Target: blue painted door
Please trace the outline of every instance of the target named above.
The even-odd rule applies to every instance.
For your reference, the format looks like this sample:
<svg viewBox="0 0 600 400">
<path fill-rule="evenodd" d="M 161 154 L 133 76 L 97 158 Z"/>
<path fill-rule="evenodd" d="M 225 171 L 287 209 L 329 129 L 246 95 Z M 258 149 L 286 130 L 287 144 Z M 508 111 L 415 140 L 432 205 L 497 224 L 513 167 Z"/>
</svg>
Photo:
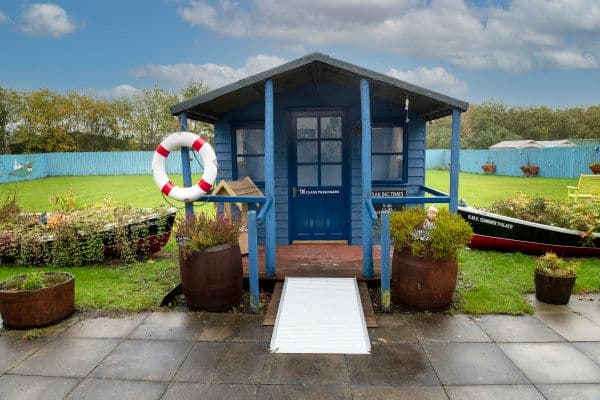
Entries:
<svg viewBox="0 0 600 400">
<path fill-rule="evenodd" d="M 343 115 L 341 111 L 312 111 L 308 112 L 294 112 L 290 114 L 289 144 L 290 202 L 291 240 L 347 240 L 348 216 L 348 185 L 344 184 L 347 174 L 347 148 L 343 130 Z"/>
</svg>

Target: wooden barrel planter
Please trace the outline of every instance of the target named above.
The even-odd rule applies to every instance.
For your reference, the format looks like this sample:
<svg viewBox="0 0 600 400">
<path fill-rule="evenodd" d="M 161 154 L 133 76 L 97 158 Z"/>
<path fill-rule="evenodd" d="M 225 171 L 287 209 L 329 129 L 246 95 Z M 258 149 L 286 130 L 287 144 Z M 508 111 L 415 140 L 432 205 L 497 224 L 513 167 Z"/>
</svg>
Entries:
<svg viewBox="0 0 600 400">
<path fill-rule="evenodd" d="M 421 257 L 413 256 L 410 251 L 400 251 L 394 250 L 392 266 L 392 302 L 396 304 L 404 304 L 417 310 L 442 310 L 450 307 L 456 285 L 458 264 L 457 260 L 444 260 L 436 261 L 431 256 Z"/>
<path fill-rule="evenodd" d="M 529 177 L 533 177 L 537 176 L 539 171 L 539 167 L 534 165 L 524 165 L 521 167 L 522 173 L 523 171 L 524 176 Z"/>
<path fill-rule="evenodd" d="M 593 174 L 596 175 L 600 175 L 600 163 L 594 163 L 596 164 L 592 164 L 588 165 L 588 167 Z"/>
<path fill-rule="evenodd" d="M 4 326 L 11 329 L 27 329 L 46 326 L 53 324 L 71 315 L 74 311 L 74 276 L 69 273 L 63 272 L 49 272 L 45 274 L 56 274 L 64 276 L 64 281 L 55 285 L 37 290 L 27 291 L 21 291 L 11 290 L 6 288 L 6 281 L 0 284 L 0 314 L 2 318 Z"/>
<path fill-rule="evenodd" d="M 180 246 L 179 260 L 182 288 L 188 307 L 210 311 L 223 311 L 240 304 L 242 297 L 243 274 L 242 261 L 239 245 L 226 244 L 207 248 L 200 252 L 195 252 L 184 257 L 183 251 Z"/>
<path fill-rule="evenodd" d="M 568 277 L 559 277 L 542 274 L 536 271 L 534 281 L 535 279 L 536 297 L 537 299 L 545 303 L 560 305 L 568 304 L 576 280 L 576 276 Z"/>
</svg>

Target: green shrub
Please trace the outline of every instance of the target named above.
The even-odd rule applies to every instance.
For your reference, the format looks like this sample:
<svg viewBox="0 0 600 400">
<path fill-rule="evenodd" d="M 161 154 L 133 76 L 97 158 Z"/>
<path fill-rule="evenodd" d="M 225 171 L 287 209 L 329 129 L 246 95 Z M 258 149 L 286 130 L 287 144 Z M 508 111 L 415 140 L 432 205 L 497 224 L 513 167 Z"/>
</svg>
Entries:
<svg viewBox="0 0 600 400">
<path fill-rule="evenodd" d="M 473 234 L 471 226 L 461 217 L 446 210 L 440 210 L 431 230 L 423 230 L 423 224 L 427 217 L 427 212 L 419 208 L 411 208 L 391 213 L 390 232 L 394 247 L 398 250 L 410 250 L 413 255 L 422 257 L 430 254 L 435 260 L 450 259 L 456 259 L 459 251 L 468 243 Z"/>
<path fill-rule="evenodd" d="M 578 262 L 568 262 L 560 258 L 555 253 L 547 253 L 544 255 L 539 257 L 536 261 L 536 272 L 544 275 L 558 277 L 572 277 L 576 276 L 576 270 L 578 266 Z"/>
<path fill-rule="evenodd" d="M 183 243 L 184 256 L 188 257 L 190 253 L 203 250 L 210 247 L 226 244 L 236 244 L 239 237 L 241 224 L 237 221 L 229 219 L 219 213 L 215 218 L 204 213 L 200 213 L 194 218 L 188 219 L 178 224 L 176 232 L 176 236 L 183 239 Z"/>
<path fill-rule="evenodd" d="M 65 273 L 32 271 L 22 275 L 16 275 L 9 278 L 0 284 L 0 289 L 3 290 L 26 291 L 34 291 L 53 286 L 66 281 L 71 276 Z"/>
</svg>

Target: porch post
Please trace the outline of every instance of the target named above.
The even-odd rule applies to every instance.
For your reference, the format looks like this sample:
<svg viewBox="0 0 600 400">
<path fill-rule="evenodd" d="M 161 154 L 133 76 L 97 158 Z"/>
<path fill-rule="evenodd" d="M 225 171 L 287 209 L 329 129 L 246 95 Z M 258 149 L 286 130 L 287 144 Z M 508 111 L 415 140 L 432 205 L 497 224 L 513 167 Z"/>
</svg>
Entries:
<svg viewBox="0 0 600 400">
<path fill-rule="evenodd" d="M 372 244 L 372 219 L 367 204 L 371 197 L 371 126 L 369 82 L 365 79 L 360 79 L 360 86 L 361 110 L 361 125 L 362 129 L 361 136 L 361 165 L 362 187 L 362 231 L 363 253 L 363 274 L 365 278 L 372 278 L 374 273 L 373 270 Z"/>
<path fill-rule="evenodd" d="M 459 156 L 460 148 L 461 118 L 461 111 L 455 108 L 452 112 L 452 127 L 451 150 L 450 188 L 450 199 L 449 208 L 452 213 L 456 213 L 458 205 L 459 174 L 460 168 L 460 160 Z"/>
<path fill-rule="evenodd" d="M 189 147 L 181 147 L 180 151 L 181 153 L 182 167 L 183 183 L 184 187 L 192 187 L 192 182 Z M 187 114 L 184 112 L 179 115 L 180 131 L 187 131 L 188 124 L 187 123 Z M 185 211 L 186 219 L 194 218 L 193 202 L 185 202 Z"/>
<path fill-rule="evenodd" d="M 275 164 L 274 157 L 274 116 L 273 93 L 273 81 L 268 79 L 265 83 L 265 156 L 264 160 L 265 164 L 265 193 L 267 200 L 272 202 L 271 207 L 267 210 L 266 221 L 266 272 L 267 276 L 274 276 L 276 273 L 276 231 L 275 208 L 275 200 L 274 196 L 275 192 L 274 177 Z"/>
</svg>

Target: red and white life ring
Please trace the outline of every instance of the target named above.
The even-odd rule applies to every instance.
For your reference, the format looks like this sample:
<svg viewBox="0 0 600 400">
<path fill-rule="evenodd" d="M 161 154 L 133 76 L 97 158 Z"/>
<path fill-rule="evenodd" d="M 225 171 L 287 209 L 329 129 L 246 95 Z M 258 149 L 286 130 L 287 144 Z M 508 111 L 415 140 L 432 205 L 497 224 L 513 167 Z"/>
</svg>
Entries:
<svg viewBox="0 0 600 400">
<path fill-rule="evenodd" d="M 217 174 L 217 161 L 215 153 L 211 145 L 196 134 L 184 131 L 172 133 L 159 144 L 153 156 L 152 167 L 154 181 L 164 194 L 176 200 L 183 201 L 193 201 L 206 194 L 210 191 L 215 181 Z M 197 184 L 190 187 L 180 187 L 176 186 L 171 182 L 166 173 L 166 160 L 170 152 L 182 147 L 188 147 L 198 152 L 202 158 L 204 171 L 202 178 Z"/>
</svg>

